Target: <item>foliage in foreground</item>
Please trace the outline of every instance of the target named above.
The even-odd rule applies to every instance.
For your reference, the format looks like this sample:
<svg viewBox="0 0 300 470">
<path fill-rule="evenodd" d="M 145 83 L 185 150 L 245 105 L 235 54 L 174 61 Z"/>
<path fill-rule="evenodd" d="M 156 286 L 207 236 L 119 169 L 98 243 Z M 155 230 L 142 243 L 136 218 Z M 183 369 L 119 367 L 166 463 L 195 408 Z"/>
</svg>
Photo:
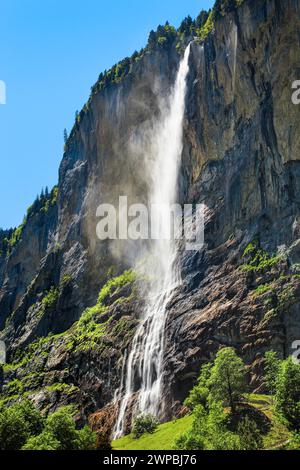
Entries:
<svg viewBox="0 0 300 470">
<path fill-rule="evenodd" d="M 243 413 L 243 396 L 246 392 L 245 367 L 232 348 L 223 348 L 218 353 L 214 362 L 203 366 L 197 383 L 190 393 L 185 402 L 186 406 L 193 410 L 193 423 L 190 429 L 181 435 L 175 442 L 175 448 L 185 450 L 258 450 L 264 448 L 263 430 L 259 428 L 255 420 Z M 300 437 L 300 365 L 290 357 L 284 360 L 278 360 L 274 351 L 268 351 L 265 356 L 265 371 L 264 376 L 265 384 L 269 391 L 274 397 L 274 409 L 275 413 L 274 420 L 282 423 L 290 434 L 288 440 L 281 444 L 299 449 Z"/>
<path fill-rule="evenodd" d="M 275 408 L 277 413 L 285 422 L 289 428 L 291 430 L 298 433 L 300 430 L 300 365 L 298 364 L 290 357 L 284 360 L 279 360 L 274 352 L 268 352 L 265 356 L 265 382 L 270 392 L 274 394 Z"/>
<path fill-rule="evenodd" d="M 175 442 L 174 449 L 185 450 L 249 450 L 262 448 L 262 437 L 254 421 L 250 420 L 247 416 L 240 419 L 236 428 L 232 429 L 231 422 L 231 417 L 236 414 L 239 403 L 243 394 L 246 390 L 245 372 L 245 366 L 232 348 L 223 348 L 218 353 L 214 363 L 203 365 L 197 384 L 191 391 L 185 402 L 186 406 L 193 410 L 193 423 L 190 429 L 181 435 Z M 230 406 L 230 414 L 226 410 L 226 406 Z"/>
<path fill-rule="evenodd" d="M 25 401 L 0 410 L 0 450 L 91 450 L 96 448 L 96 435 L 87 426 L 77 431 L 73 417 L 72 410 L 68 407 L 61 408 L 46 418 L 45 419 L 30 401 Z"/>
</svg>

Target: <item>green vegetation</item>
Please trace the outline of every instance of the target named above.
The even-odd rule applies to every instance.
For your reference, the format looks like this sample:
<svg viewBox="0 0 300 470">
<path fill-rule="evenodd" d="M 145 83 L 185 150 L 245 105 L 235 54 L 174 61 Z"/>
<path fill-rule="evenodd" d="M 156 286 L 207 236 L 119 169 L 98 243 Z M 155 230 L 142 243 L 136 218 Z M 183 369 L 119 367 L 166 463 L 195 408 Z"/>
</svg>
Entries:
<svg viewBox="0 0 300 470">
<path fill-rule="evenodd" d="M 300 368 L 299 364 L 294 363 L 292 358 L 289 358 L 279 363 L 278 372 L 275 383 L 275 408 L 278 413 L 286 422 L 289 428 L 290 429 L 296 432 L 300 432 Z"/>
<path fill-rule="evenodd" d="M 43 430 L 43 419 L 39 412 L 35 408 L 31 402 L 26 401 L 21 403 L 18 403 L 10 407 L 5 407 L 0 410 L 0 450 L 18 450 L 24 445 L 29 437 L 37 435 Z"/>
<path fill-rule="evenodd" d="M 241 5 L 242 4 L 242 0 L 216 0 L 214 7 L 215 17 L 217 19 L 226 16 L 229 12 L 233 11 L 236 7 Z"/>
<path fill-rule="evenodd" d="M 256 430 L 255 424 L 244 420 L 245 418 L 238 420 L 239 427 L 235 429 L 230 429 L 231 418 L 236 418 L 237 414 L 237 409 L 240 405 L 243 394 L 246 390 L 245 373 L 245 367 L 242 361 L 236 354 L 232 348 L 224 348 L 219 351 L 213 364 L 207 364 L 202 367 L 197 385 L 191 391 L 185 403 L 193 412 L 193 418 L 192 426 L 175 441 L 174 448 L 181 450 L 234 450 L 241 449 L 246 446 L 246 437 L 248 441 L 250 447 L 250 441 L 249 433 L 251 429 Z M 243 443 L 242 441 L 239 432 L 243 433 Z M 230 406 L 230 414 L 227 410 L 228 405 Z M 251 446 L 253 442 L 251 439 Z"/>
<path fill-rule="evenodd" d="M 12 237 L 13 235 L 14 229 L 5 230 L 1 229 L 0 230 L 0 257 L 5 256 L 6 256 L 9 251 L 9 241 Z"/>
<path fill-rule="evenodd" d="M 96 448 L 96 434 L 91 431 L 87 426 L 79 430 L 76 429 L 72 411 L 70 407 L 61 408 L 46 418 L 45 419 L 30 401 L 25 401 L 0 409 L 0 450 L 91 450 Z"/>
<path fill-rule="evenodd" d="M 8 396 L 20 396 L 22 395 L 24 391 L 24 387 L 21 380 L 17 379 L 13 379 L 15 380 L 10 381 L 6 387 L 5 394 Z"/>
<path fill-rule="evenodd" d="M 18 244 L 22 237 L 23 232 L 28 221 L 32 217 L 40 212 L 48 213 L 49 208 L 55 206 L 57 202 L 58 192 L 58 188 L 56 185 L 49 194 L 48 188 L 45 189 L 45 193 L 42 189 L 41 195 L 37 197 L 33 204 L 27 209 L 27 213 L 22 222 L 18 227 L 14 229 L 4 230 L 0 229 L 0 256 L 5 256 L 9 255 L 14 247 Z"/>
<path fill-rule="evenodd" d="M 254 296 L 257 297 L 262 295 L 267 292 L 268 292 L 272 289 L 272 285 L 270 284 L 265 284 L 263 285 L 259 285 L 254 291 Z"/>
<path fill-rule="evenodd" d="M 279 263 L 283 258 L 279 255 L 274 255 L 272 256 L 263 249 L 260 245 L 259 240 L 254 240 L 253 242 L 249 243 L 244 252 L 243 256 L 248 261 L 241 266 L 241 270 L 246 271 L 257 271 L 255 272 L 263 271 L 267 271 Z"/>
<path fill-rule="evenodd" d="M 110 279 L 106 284 L 101 290 L 98 297 L 98 305 L 104 305 L 108 297 L 110 297 L 114 294 L 117 294 L 120 290 L 120 289 L 126 285 L 132 284 L 136 279 L 136 273 L 132 270 L 127 270 L 121 275 Z"/>
<path fill-rule="evenodd" d="M 189 414 L 182 418 L 159 425 L 156 431 L 152 434 L 146 434 L 136 441 L 131 435 L 125 436 L 117 440 L 112 443 L 113 449 L 118 450 L 169 450 L 174 448 L 174 444 L 180 436 L 190 430 L 192 426 L 194 418 L 194 414 Z M 294 436 L 278 418 L 274 415 L 271 397 L 266 395 L 246 394 L 243 404 L 250 407 L 259 413 L 263 413 L 266 418 L 271 420 L 270 423 L 271 427 L 263 436 L 263 443 L 261 448 L 266 449 L 299 449 L 300 447 Z M 245 447 L 244 439 L 245 433 L 248 434 L 247 441 L 247 447 L 253 448 L 253 439 L 257 434 L 258 425 L 254 426 L 251 424 L 250 434 L 247 430 L 247 424 L 245 424 L 246 430 L 240 427 L 239 432 L 240 432 L 241 446 Z M 258 441 L 254 440 L 255 443 L 260 441 L 260 436 Z M 252 424 L 254 420 L 250 420 Z"/>
<path fill-rule="evenodd" d="M 72 395 L 75 392 L 79 390 L 78 387 L 61 382 L 58 382 L 46 387 L 45 390 L 48 391 L 53 392 L 57 392 L 68 395 Z"/>
<path fill-rule="evenodd" d="M 58 194 L 58 186 L 55 186 L 52 190 L 50 194 L 46 193 L 44 200 L 42 202 L 42 206 L 40 210 L 44 212 L 44 213 L 48 213 L 50 208 L 55 206 L 57 204 Z"/>
<path fill-rule="evenodd" d="M 136 274 L 132 270 L 128 270 L 121 275 L 110 279 L 103 287 L 100 291 L 96 305 L 85 310 L 78 322 L 69 331 L 67 348 L 70 350 L 79 350 L 98 349 L 102 347 L 103 338 L 108 332 L 109 318 L 105 318 L 105 314 L 107 310 L 107 306 L 111 303 L 118 303 L 130 300 L 134 294 L 132 285 L 136 278 Z M 115 327 L 123 331 L 126 329 L 126 321 L 122 318 Z M 130 296 L 122 295 L 122 289 L 126 286 L 130 287 Z"/>
<path fill-rule="evenodd" d="M 61 280 L 60 285 L 60 289 L 62 290 L 68 285 L 72 282 L 72 276 L 69 274 L 64 274 Z"/>
<path fill-rule="evenodd" d="M 284 360 L 279 360 L 275 352 L 270 351 L 265 354 L 265 371 L 264 375 L 265 379 L 265 383 L 269 391 L 274 394 L 275 411 L 282 422 L 293 432 L 297 434 L 300 432 L 300 366 L 291 356 Z"/>
<path fill-rule="evenodd" d="M 195 31 L 200 40 L 202 41 L 213 31 L 215 23 L 214 21 L 215 19 L 215 14 L 213 10 L 209 13 L 209 14 L 205 23 Z"/>
<path fill-rule="evenodd" d="M 184 431 L 191 426 L 193 418 L 192 415 L 188 415 L 183 418 L 159 425 L 156 431 L 152 434 L 144 434 L 140 439 L 136 439 L 131 435 L 125 436 L 117 440 L 112 442 L 112 448 L 118 450 L 171 450 L 173 441 Z"/>
<path fill-rule="evenodd" d="M 240 421 L 238 425 L 237 432 L 239 436 L 240 441 L 239 446 L 241 450 L 259 450 L 263 448 L 263 438 L 261 433 L 256 423 L 252 420 L 250 420 L 247 416 Z"/>
<path fill-rule="evenodd" d="M 197 383 L 190 392 L 184 403 L 184 405 L 190 409 L 190 410 L 194 410 L 196 406 L 200 404 L 206 409 L 208 405 L 208 400 L 210 391 L 209 390 L 208 381 L 211 375 L 211 370 L 213 365 L 211 363 L 207 363 L 202 366 L 200 374 Z"/>
<path fill-rule="evenodd" d="M 265 353 L 264 374 L 264 381 L 267 388 L 269 392 L 273 395 L 276 393 L 276 387 L 277 377 L 279 372 L 280 364 L 274 351 L 269 351 Z"/>
<path fill-rule="evenodd" d="M 286 446 L 290 448 L 298 448 L 300 441 L 298 437 L 300 425 L 300 366 L 290 358 L 282 361 L 278 360 L 275 353 L 271 351 L 267 352 L 265 358 L 265 384 L 270 392 L 274 394 L 274 398 L 250 394 L 245 396 L 244 367 L 231 348 L 223 348 L 218 354 L 212 366 L 205 365 L 202 369 L 198 382 L 185 402 L 193 411 L 194 420 L 191 429 L 187 430 L 175 443 L 175 447 L 179 449 L 230 449 L 253 450 L 264 448 L 274 448 Z M 248 415 L 244 412 L 250 409 L 245 407 L 245 400 L 264 414 L 271 421 L 268 429 L 264 431 L 260 416 L 260 421 L 255 421 L 253 411 Z M 229 403 L 230 409 L 226 408 Z"/>
<path fill-rule="evenodd" d="M 287 315 L 292 307 L 297 301 L 297 294 L 299 277 L 297 273 L 291 273 L 289 263 L 283 254 L 276 254 L 268 253 L 261 245 L 259 239 L 255 239 L 248 244 L 243 253 L 243 262 L 238 269 L 246 273 L 247 286 L 250 290 L 251 301 L 255 300 L 257 305 L 262 308 L 263 316 L 260 321 L 261 328 L 269 327 L 271 322 L 277 320 L 282 321 L 283 317 Z"/>
<path fill-rule="evenodd" d="M 196 406 L 193 413 L 194 420 L 191 427 L 176 440 L 174 444 L 174 449 L 183 450 L 239 450 L 239 437 L 228 429 L 229 418 L 224 409 L 221 402 L 214 402 L 212 401 L 207 409 L 206 409 L 201 405 Z"/>
<path fill-rule="evenodd" d="M 132 431 L 132 435 L 134 439 L 139 439 L 142 435 L 147 433 L 149 434 L 153 434 L 157 428 L 159 423 L 157 419 L 153 416 L 149 414 L 141 414 L 134 419 Z"/>
<path fill-rule="evenodd" d="M 21 450 L 25 450 L 46 451 L 51 451 L 60 450 L 60 442 L 50 433 L 45 431 L 40 434 L 36 436 L 31 436 L 27 441 L 22 447 Z"/>
<path fill-rule="evenodd" d="M 210 392 L 209 398 L 214 402 L 222 401 L 226 406 L 229 405 L 232 413 L 235 413 L 237 405 L 241 398 L 242 394 L 246 391 L 245 370 L 245 366 L 243 362 L 236 354 L 233 348 L 223 348 L 218 352 L 215 360 L 210 372 L 210 376 L 206 382 Z"/>
<path fill-rule="evenodd" d="M 244 376 L 246 372 L 244 366 L 231 348 L 224 348 L 219 351 L 214 362 L 203 366 L 197 383 L 185 401 L 185 405 L 191 409 L 191 413 L 181 419 L 159 425 L 152 434 L 145 434 L 137 439 L 131 434 L 113 442 L 113 448 L 123 450 L 159 450 L 168 449 L 191 450 L 221 450 L 300 449 L 300 365 L 294 363 L 292 359 L 278 360 L 275 353 L 270 351 L 266 354 L 265 363 L 265 383 L 268 389 L 274 392 L 274 396 L 249 393 L 245 393 Z M 235 402 L 232 407 L 232 395 Z"/>
<path fill-rule="evenodd" d="M 24 218 L 22 224 L 14 230 L 11 237 L 8 241 L 10 250 L 18 243 L 21 238 L 22 234 L 26 224 L 27 220 L 28 219 Z"/>
<path fill-rule="evenodd" d="M 32 437 L 28 439 L 25 445 L 23 445 L 22 450 L 91 450 L 96 448 L 96 435 L 90 429 L 86 427 L 80 430 L 76 430 L 75 423 L 70 408 L 64 407 L 49 415 L 45 422 L 45 426 L 41 434 Z"/>
<path fill-rule="evenodd" d="M 51 383 L 45 387 L 44 376 L 45 362 L 51 352 L 58 349 L 67 350 L 72 354 L 79 351 L 92 350 L 105 353 L 105 338 L 113 338 L 120 337 L 126 341 L 130 338 L 134 331 L 135 320 L 128 316 L 115 320 L 107 315 L 110 305 L 128 301 L 135 295 L 134 284 L 137 275 L 132 271 L 125 271 L 122 275 L 110 278 L 100 291 L 96 305 L 85 310 L 79 320 L 70 329 L 55 335 L 51 333 L 46 337 L 39 338 L 25 348 L 21 348 L 15 351 L 10 364 L 3 364 L 4 384 L 0 397 L 0 404 L 12 403 L 20 398 L 24 398 L 40 390 L 50 393 L 60 393 L 68 396 L 79 391 L 76 386 L 61 382 Z M 71 275 L 67 274 L 62 277 L 59 287 L 54 286 L 46 292 L 40 302 L 38 315 L 44 315 L 47 310 L 55 307 L 59 294 L 72 280 Z"/>
<path fill-rule="evenodd" d="M 52 286 L 49 291 L 47 291 L 43 298 L 41 302 L 41 306 L 40 315 L 43 316 L 45 312 L 49 309 L 50 309 L 54 308 L 58 300 L 59 294 L 59 290 L 56 286 Z"/>
</svg>

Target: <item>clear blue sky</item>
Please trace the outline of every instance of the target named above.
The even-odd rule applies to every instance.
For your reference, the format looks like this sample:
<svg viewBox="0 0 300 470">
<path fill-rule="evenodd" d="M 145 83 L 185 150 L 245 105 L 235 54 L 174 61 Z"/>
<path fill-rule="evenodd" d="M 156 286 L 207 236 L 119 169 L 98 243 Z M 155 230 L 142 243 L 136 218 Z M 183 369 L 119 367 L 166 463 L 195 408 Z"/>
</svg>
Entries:
<svg viewBox="0 0 300 470">
<path fill-rule="evenodd" d="M 101 72 L 145 45 L 150 31 L 167 20 L 176 27 L 188 13 L 194 18 L 202 8 L 207 9 L 212 6 L 214 0 L 0 0 L 0 80 L 5 81 L 7 89 L 7 105 L 0 105 L 0 227 L 5 228 L 19 225 L 27 208 L 46 184 L 50 189 L 57 181 L 58 168 L 62 155 L 64 127 L 69 131 L 72 127 L 76 109 L 80 110 L 88 98 L 91 87 Z"/>
</svg>

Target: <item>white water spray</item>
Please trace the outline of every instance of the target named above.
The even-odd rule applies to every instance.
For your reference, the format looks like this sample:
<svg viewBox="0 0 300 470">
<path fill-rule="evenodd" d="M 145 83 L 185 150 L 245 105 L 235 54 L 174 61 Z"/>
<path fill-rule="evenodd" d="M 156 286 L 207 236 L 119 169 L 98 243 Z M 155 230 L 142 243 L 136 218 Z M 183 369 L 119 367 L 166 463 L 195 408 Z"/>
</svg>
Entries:
<svg viewBox="0 0 300 470">
<path fill-rule="evenodd" d="M 159 124 L 151 136 L 151 154 L 153 158 L 151 173 L 151 185 L 150 204 L 156 204 L 160 211 L 158 219 L 160 238 L 153 241 L 150 270 L 156 279 L 149 293 L 148 301 L 140 324 L 133 340 L 131 351 L 128 357 L 125 373 L 127 380 L 122 379 L 122 383 L 126 386 L 121 385 L 120 392 L 123 396 L 120 403 L 119 413 L 114 432 L 114 438 L 118 438 L 124 433 L 126 412 L 135 393 L 135 413 L 149 413 L 157 416 L 163 411 L 163 406 L 161 393 L 163 372 L 162 368 L 166 314 L 166 308 L 174 289 L 180 282 L 180 276 L 175 264 L 176 258 L 176 248 L 175 241 L 169 237 L 170 221 L 168 206 L 177 202 L 177 182 L 183 146 L 183 122 L 185 109 L 186 81 L 189 68 L 188 62 L 190 49 L 190 44 L 186 50 L 178 71 L 175 84 L 170 94 L 167 105 Z"/>
</svg>

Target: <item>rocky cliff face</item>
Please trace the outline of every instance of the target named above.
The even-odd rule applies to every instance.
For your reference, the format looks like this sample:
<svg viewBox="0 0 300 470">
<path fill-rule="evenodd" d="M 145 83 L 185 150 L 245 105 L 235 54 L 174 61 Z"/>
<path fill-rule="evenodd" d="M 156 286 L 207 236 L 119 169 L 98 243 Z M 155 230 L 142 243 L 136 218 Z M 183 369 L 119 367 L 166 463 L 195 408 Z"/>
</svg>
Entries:
<svg viewBox="0 0 300 470">
<path fill-rule="evenodd" d="M 300 0 L 245 0 L 240 7 L 220 18 L 204 41 L 194 40 L 191 49 L 184 133 L 184 146 L 180 176 L 180 198 L 182 202 L 204 203 L 206 207 L 205 247 L 200 252 L 179 252 L 183 281 L 169 306 L 164 365 L 166 386 L 165 392 L 170 404 L 168 415 L 174 413 L 190 388 L 203 362 L 210 360 L 222 345 L 233 345 L 249 365 L 249 381 L 254 388 L 261 387 L 261 364 L 264 351 L 274 348 L 282 357 L 291 352 L 292 342 L 300 338 L 299 302 L 300 256 L 300 107 L 291 104 L 292 82 L 300 78 Z M 58 198 L 46 211 L 31 213 L 13 249 L 0 259 L 0 317 L 3 338 L 7 344 L 9 364 L 5 366 L 1 382 L 3 399 L 10 401 L 21 395 L 31 397 L 42 409 L 51 410 L 63 403 L 77 403 L 82 419 L 111 402 L 119 385 L 125 352 L 128 348 L 143 305 L 141 292 L 147 287 L 130 273 L 118 276 L 134 264 L 136 249 L 133 245 L 102 242 L 96 236 L 96 208 L 101 203 L 116 203 L 120 195 L 127 195 L 130 201 L 142 202 L 148 195 L 147 156 L 138 153 L 134 144 L 152 124 L 160 112 L 160 101 L 172 85 L 181 56 L 174 41 L 167 48 L 157 47 L 140 57 L 124 79 L 93 95 L 85 112 L 80 114 L 66 147 L 59 173 Z"/>
</svg>

